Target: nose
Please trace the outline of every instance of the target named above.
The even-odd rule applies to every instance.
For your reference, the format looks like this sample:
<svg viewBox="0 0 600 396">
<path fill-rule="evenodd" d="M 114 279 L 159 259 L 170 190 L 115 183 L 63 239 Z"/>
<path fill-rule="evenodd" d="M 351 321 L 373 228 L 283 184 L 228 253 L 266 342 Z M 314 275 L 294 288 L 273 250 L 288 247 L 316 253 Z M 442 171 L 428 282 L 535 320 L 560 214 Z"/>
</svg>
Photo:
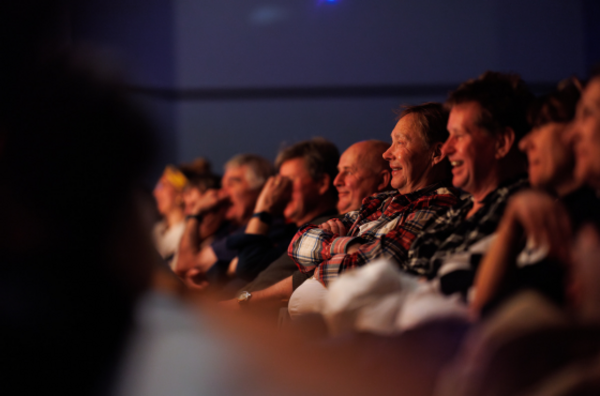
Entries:
<svg viewBox="0 0 600 396">
<path fill-rule="evenodd" d="M 566 128 L 563 134 L 562 135 L 562 139 L 561 139 L 564 144 L 571 145 L 573 144 L 580 139 L 579 132 L 579 126 L 577 122 L 573 120 Z"/>
<path fill-rule="evenodd" d="M 392 147 L 390 146 L 382 155 L 383 159 L 387 161 L 391 161 L 391 151 Z"/>
<path fill-rule="evenodd" d="M 455 152 L 454 142 L 454 138 L 450 136 L 442 146 L 441 149 L 442 155 L 443 157 L 447 157 Z"/>
<path fill-rule="evenodd" d="M 345 172 L 339 172 L 335 178 L 334 181 L 334 186 L 342 186 L 344 183 L 344 178 L 343 173 Z"/>
<path fill-rule="evenodd" d="M 518 147 L 521 151 L 526 152 L 531 146 L 531 133 L 528 133 L 522 138 L 518 144 Z"/>
</svg>

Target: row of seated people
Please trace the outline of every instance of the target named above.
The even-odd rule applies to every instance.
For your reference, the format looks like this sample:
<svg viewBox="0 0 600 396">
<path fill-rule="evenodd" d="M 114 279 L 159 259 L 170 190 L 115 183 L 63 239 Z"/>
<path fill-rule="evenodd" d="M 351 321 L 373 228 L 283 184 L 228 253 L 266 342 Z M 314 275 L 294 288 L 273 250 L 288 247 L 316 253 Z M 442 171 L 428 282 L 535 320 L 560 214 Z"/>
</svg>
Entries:
<svg viewBox="0 0 600 396">
<path fill-rule="evenodd" d="M 586 128 L 593 130 L 591 118 L 598 79 L 592 81 L 580 103 L 582 85 L 576 80 L 564 81 L 556 92 L 535 99 L 518 76 L 489 72 L 460 86 L 449 98 L 445 106 L 429 103 L 404 109 L 392 134 L 392 146 L 375 151 L 374 142 L 362 142 L 350 147 L 340 159 L 335 185 L 341 197 L 337 208 L 342 215 L 311 222 L 309 217 L 291 223 L 290 232 L 299 226 L 287 250 L 274 265 L 261 260 L 257 275 L 279 272 L 260 285 L 233 283 L 240 296 L 220 305 L 225 308 L 265 307 L 289 299 L 288 311 L 298 321 L 315 316 L 325 319 L 331 333 L 368 332 L 383 334 L 399 333 L 439 319 L 460 318 L 471 322 L 488 315 L 521 290 L 535 290 L 560 308 L 573 304 L 594 317 L 593 284 L 565 264 L 572 263 L 570 239 L 583 224 L 600 220 L 594 181 L 593 149 L 584 145 Z M 279 175 L 270 179 L 259 198 L 244 233 L 267 235 L 272 215 L 287 211 L 284 179 L 296 180 L 293 172 L 289 174 L 285 156 L 278 163 Z M 389 167 L 376 167 L 353 153 L 361 148 L 389 162 Z M 443 387 L 442 394 L 460 394 L 459 388 L 479 395 L 480 387 L 462 384 Z M 348 177 L 371 171 L 370 188 L 358 188 L 359 183 L 347 183 Z M 269 244 L 269 238 L 252 239 L 245 236 L 247 243 Z M 356 198 L 354 205 L 346 205 L 349 189 Z M 594 356 L 599 346 L 591 342 L 589 355 Z M 597 233 L 588 230 L 592 242 L 598 243 Z M 241 255 L 227 271 L 234 274 Z M 297 195 L 302 189 L 294 183 L 292 189 Z M 468 376 L 462 381 L 478 383 Z M 210 272 L 200 269 L 196 274 Z"/>
<path fill-rule="evenodd" d="M 527 185 L 527 161 L 518 149 L 518 142 L 529 130 L 527 111 L 533 97 L 518 76 L 488 72 L 479 78 L 465 83 L 451 95 L 446 106 L 430 103 L 404 108 L 391 135 L 393 144 L 366 141 L 351 146 L 338 161 L 337 150 L 332 144 L 320 139 L 299 143 L 282 151 L 276 161 L 279 174 L 268 179 L 270 167 L 256 156 L 240 156 L 227 164 L 221 190 L 212 190 L 196 203 L 195 216 L 189 216 L 174 269 L 191 287 L 204 288 L 211 284 L 227 282 L 225 296 L 239 290 L 239 301 L 248 306 L 290 299 L 290 314 L 320 313 L 329 284 L 346 271 L 380 259 L 389 259 L 404 272 L 436 282 L 443 294 L 461 293 L 466 299 L 478 261 L 473 256 L 482 257 L 480 245 L 493 234 L 511 194 Z M 199 231 L 219 209 L 235 225 L 223 239 L 218 237 L 209 245 L 204 242 L 211 237 Z M 462 256 L 463 266 L 447 258 Z M 345 216 L 336 216 L 335 206 L 338 193 L 337 211 Z M 468 194 L 469 198 L 461 200 L 461 194 Z"/>
</svg>

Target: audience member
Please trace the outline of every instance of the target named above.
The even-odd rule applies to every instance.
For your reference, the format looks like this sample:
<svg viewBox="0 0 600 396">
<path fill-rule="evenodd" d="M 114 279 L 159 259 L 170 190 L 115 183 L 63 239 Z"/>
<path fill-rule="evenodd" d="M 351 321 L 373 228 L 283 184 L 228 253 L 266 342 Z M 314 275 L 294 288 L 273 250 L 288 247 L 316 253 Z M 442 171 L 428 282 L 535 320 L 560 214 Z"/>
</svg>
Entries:
<svg viewBox="0 0 600 396">
<path fill-rule="evenodd" d="M 182 192 L 188 181 L 186 177 L 180 170 L 173 166 L 169 165 L 165 169 L 153 191 L 158 211 L 162 218 L 159 222 L 154 225 L 152 232 L 153 241 L 156 248 L 161 256 L 167 263 L 171 264 L 179 245 L 185 226 L 185 220 L 183 196 Z"/>
<path fill-rule="evenodd" d="M 447 136 L 446 124 L 448 115 L 440 103 L 429 103 L 404 109 L 396 126 L 392 132 L 392 145 L 383 155 L 392 169 L 391 185 L 395 190 L 381 193 L 366 199 L 360 211 L 351 212 L 340 219 L 333 219 L 320 226 L 308 225 L 301 228 L 290 245 L 289 254 L 303 272 L 315 271 L 314 278 L 306 282 L 295 291 L 290 302 L 290 313 L 319 312 L 326 285 L 345 271 L 365 264 L 379 258 L 388 258 L 396 262 L 405 262 L 411 242 L 440 209 L 447 209 L 458 202 L 456 194 L 449 186 L 448 162 L 444 160 L 441 150 L 442 145 Z"/>
</svg>

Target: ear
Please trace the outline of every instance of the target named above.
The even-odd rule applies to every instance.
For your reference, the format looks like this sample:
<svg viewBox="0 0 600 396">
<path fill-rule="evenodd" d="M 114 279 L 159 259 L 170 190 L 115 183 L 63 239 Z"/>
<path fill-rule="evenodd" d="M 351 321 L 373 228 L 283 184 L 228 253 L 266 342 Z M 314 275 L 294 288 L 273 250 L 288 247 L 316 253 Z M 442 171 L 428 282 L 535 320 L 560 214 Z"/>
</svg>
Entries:
<svg viewBox="0 0 600 396">
<path fill-rule="evenodd" d="M 432 166 L 434 166 L 441 162 L 444 158 L 442 151 L 443 142 L 437 142 L 432 145 Z"/>
<path fill-rule="evenodd" d="M 391 178 L 391 174 L 389 170 L 387 169 L 383 169 L 379 174 L 379 183 L 377 186 L 377 191 L 380 192 L 386 190 L 389 186 L 389 185 Z"/>
<path fill-rule="evenodd" d="M 318 182 L 318 191 L 320 195 L 325 195 L 329 189 L 331 184 L 331 176 L 325 173 L 320 179 Z"/>
<path fill-rule="evenodd" d="M 502 133 L 497 134 L 496 138 L 495 157 L 496 159 L 500 159 L 505 157 L 510 151 L 514 144 L 515 140 L 515 134 L 513 129 L 507 126 Z"/>
</svg>

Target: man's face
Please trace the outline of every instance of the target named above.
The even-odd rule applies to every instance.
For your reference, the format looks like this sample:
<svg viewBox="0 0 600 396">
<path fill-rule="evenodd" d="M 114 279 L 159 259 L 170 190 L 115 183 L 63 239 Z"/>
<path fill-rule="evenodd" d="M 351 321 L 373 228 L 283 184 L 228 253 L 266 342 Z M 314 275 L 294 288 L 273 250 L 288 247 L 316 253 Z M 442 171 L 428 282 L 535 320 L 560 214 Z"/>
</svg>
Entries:
<svg viewBox="0 0 600 396">
<path fill-rule="evenodd" d="M 292 191 L 290 201 L 286 206 L 283 213 L 286 220 L 290 221 L 298 225 L 315 206 L 320 198 L 319 189 L 320 184 L 313 180 L 305 166 L 305 162 L 303 158 L 293 158 L 283 163 L 280 167 L 279 174 L 291 180 L 292 186 Z"/>
<path fill-rule="evenodd" d="M 197 202 L 201 199 L 204 194 L 196 187 L 187 187 L 182 193 L 182 197 L 184 204 L 184 214 L 189 215 L 194 214 L 194 209 Z"/>
<path fill-rule="evenodd" d="M 564 136 L 570 124 L 564 123 L 551 122 L 544 125 L 532 129 L 527 135 L 523 137 L 519 143 L 520 150 L 526 153 L 528 158 L 528 167 L 529 179 L 532 186 L 540 188 L 553 189 L 560 183 L 572 177 L 574 163 L 572 146 L 564 143 Z"/>
<path fill-rule="evenodd" d="M 248 168 L 245 164 L 241 166 L 230 166 L 226 171 L 222 179 L 222 194 L 228 198 L 231 204 L 227 210 L 224 218 L 241 224 L 247 218 L 254 208 L 260 189 L 257 191 L 252 189 L 247 181 Z"/>
<path fill-rule="evenodd" d="M 363 199 L 378 191 L 379 177 L 371 168 L 373 164 L 368 159 L 368 144 L 361 142 L 351 146 L 341 155 L 338 167 L 338 174 L 334 181 L 334 184 L 338 191 L 339 199 L 337 205 L 337 209 L 340 215 L 360 208 Z"/>
<path fill-rule="evenodd" d="M 396 189 L 402 194 L 411 193 L 424 186 L 421 185 L 431 162 L 433 153 L 421 136 L 420 129 L 415 114 L 408 114 L 399 120 L 391 134 L 392 140 L 392 144 L 388 150 L 383 154 L 383 158 L 389 162 L 392 170 L 392 175 L 391 186 Z"/>
<path fill-rule="evenodd" d="M 461 104 L 455 105 L 450 112 L 448 124 L 449 137 L 442 147 L 443 156 L 447 156 L 452 166 L 453 185 L 473 195 L 488 191 L 497 187 L 490 184 L 496 183 L 492 170 L 497 165 L 496 152 L 496 140 L 491 133 L 482 128 L 477 124 L 482 110 L 481 106 L 476 102 L 468 102 Z"/>
<path fill-rule="evenodd" d="M 576 160 L 575 175 L 577 179 L 590 185 L 596 188 L 600 188 L 600 77 L 597 77 L 590 81 L 585 89 L 579 102 L 577 108 L 575 124 L 569 137 L 574 146 Z"/>
</svg>

